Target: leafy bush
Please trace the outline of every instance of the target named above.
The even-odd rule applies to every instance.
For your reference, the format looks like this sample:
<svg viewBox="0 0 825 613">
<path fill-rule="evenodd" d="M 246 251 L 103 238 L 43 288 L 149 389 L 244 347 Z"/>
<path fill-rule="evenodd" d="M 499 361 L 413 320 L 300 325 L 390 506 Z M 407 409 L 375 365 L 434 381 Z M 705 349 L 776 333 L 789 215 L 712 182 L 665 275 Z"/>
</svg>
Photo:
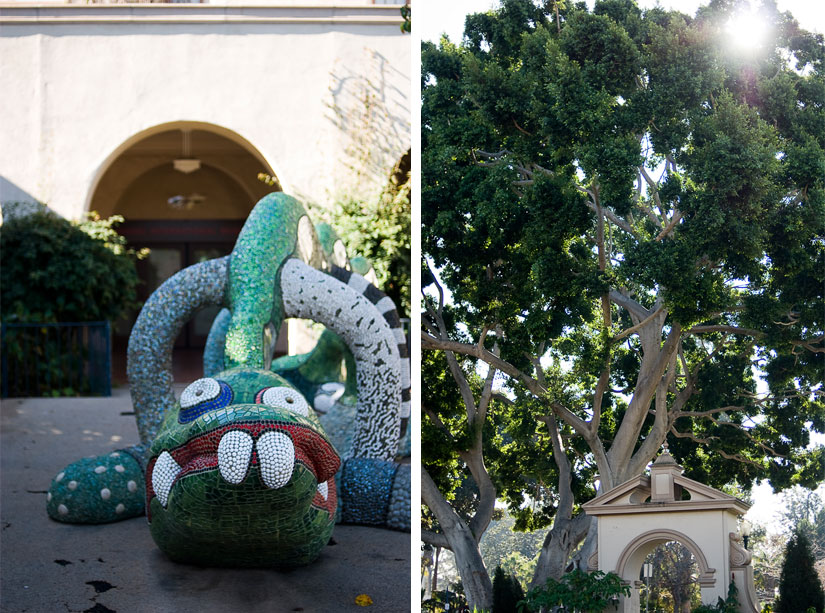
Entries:
<svg viewBox="0 0 825 613">
<path fill-rule="evenodd" d="M 461 583 L 450 585 L 450 589 L 437 591 L 433 593 L 431 598 L 421 603 L 421 610 L 430 613 L 441 613 L 445 611 L 456 612 L 460 613 L 469 611 L 468 604 L 464 595 L 461 591 Z"/>
<path fill-rule="evenodd" d="M 693 609 L 692 613 L 738 613 L 739 609 L 738 601 L 737 597 L 738 591 L 733 581 L 729 585 L 728 593 L 726 599 L 719 598 L 716 605 L 703 604 L 697 608 Z"/>
<path fill-rule="evenodd" d="M 3 298 L 0 314 L 4 322 L 75 322 L 115 320 L 128 309 L 136 306 L 136 288 L 138 280 L 134 259 L 141 255 L 126 247 L 125 240 L 113 228 L 124 219 L 118 216 L 103 220 L 93 213 L 83 222 L 70 222 L 48 211 L 40 211 L 27 216 L 15 217 L 0 227 L 0 258 L 2 265 L 0 272 L 0 288 Z"/>
<path fill-rule="evenodd" d="M 519 603 L 519 611 L 523 613 L 529 610 L 549 609 L 557 606 L 559 613 L 601 613 L 610 605 L 617 601 L 620 595 L 630 596 L 630 586 L 623 585 L 621 579 L 617 574 L 598 571 L 587 573 L 577 569 L 561 577 L 559 581 L 548 579 L 545 587 L 532 589 L 527 593 L 527 598 Z"/>
<path fill-rule="evenodd" d="M 72 223 L 42 207 L 33 207 L 31 214 L 12 215 L 0 229 L 0 292 L 3 298 L 0 314 L 4 323 L 62 323 L 113 320 L 135 305 L 138 279 L 134 259 L 144 255 L 126 247 L 126 240 L 114 230 L 123 217 L 101 219 L 94 213 L 81 222 Z M 99 359 L 90 360 L 91 331 L 84 332 L 81 327 L 38 326 L 8 329 L 4 339 L 3 352 L 9 376 L 2 394 L 9 396 L 34 395 L 73 395 L 101 392 Z"/>
</svg>

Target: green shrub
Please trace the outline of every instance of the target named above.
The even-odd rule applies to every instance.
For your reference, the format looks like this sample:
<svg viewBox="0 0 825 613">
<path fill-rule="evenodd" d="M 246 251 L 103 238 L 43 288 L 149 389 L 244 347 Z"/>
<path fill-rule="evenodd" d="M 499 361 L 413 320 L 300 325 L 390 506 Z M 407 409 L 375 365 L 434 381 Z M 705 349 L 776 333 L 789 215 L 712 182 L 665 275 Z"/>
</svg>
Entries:
<svg viewBox="0 0 825 613">
<path fill-rule="evenodd" d="M 29 214 L 10 217 L 0 228 L 0 292 L 2 296 L 0 315 L 4 323 L 64 323 L 115 320 L 128 309 L 136 307 L 136 288 L 138 281 L 134 259 L 145 255 L 126 248 L 126 240 L 113 229 L 124 218 L 114 217 L 103 220 L 93 213 L 81 222 L 72 223 L 42 207 Z M 4 366 L 8 375 L 3 392 L 7 396 L 35 395 L 68 396 L 101 392 L 101 363 L 99 359 L 90 360 L 91 332 L 86 333 L 79 327 L 28 326 L 7 329 L 3 343 Z"/>
<path fill-rule="evenodd" d="M 738 613 L 739 609 L 738 600 L 738 591 L 733 581 L 730 582 L 726 599 L 719 598 L 716 605 L 703 604 L 697 608 L 693 609 L 692 613 Z"/>
<path fill-rule="evenodd" d="M 0 291 L 3 297 L 0 313 L 4 322 L 75 322 L 115 320 L 128 309 L 136 306 L 136 288 L 138 281 L 134 260 L 139 254 L 125 247 L 125 240 L 113 228 L 124 219 L 116 216 L 102 221 L 95 213 L 80 223 L 70 222 L 46 210 L 11 219 L 0 228 Z"/>
<path fill-rule="evenodd" d="M 523 613 L 529 610 L 549 609 L 553 607 L 559 607 L 558 612 L 563 613 L 601 613 L 610 605 L 617 601 L 620 595 L 630 596 L 630 586 L 623 585 L 621 579 L 617 574 L 598 571 L 587 573 L 577 569 L 566 574 L 558 581 L 548 579 L 545 587 L 528 590 L 526 599 L 519 602 L 519 611 Z"/>
</svg>

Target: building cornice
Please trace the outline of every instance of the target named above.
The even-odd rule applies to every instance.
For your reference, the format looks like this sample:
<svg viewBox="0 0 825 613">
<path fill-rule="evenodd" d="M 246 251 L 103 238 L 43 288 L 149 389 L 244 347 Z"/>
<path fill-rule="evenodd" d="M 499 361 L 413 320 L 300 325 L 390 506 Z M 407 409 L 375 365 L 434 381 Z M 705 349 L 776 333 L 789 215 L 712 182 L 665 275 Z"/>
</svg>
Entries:
<svg viewBox="0 0 825 613">
<path fill-rule="evenodd" d="M 727 500 L 679 501 L 666 503 L 646 503 L 639 505 L 620 505 L 600 507 L 587 507 L 586 512 L 590 516 L 611 515 L 621 515 L 670 512 L 727 510 L 744 515 L 751 506 L 737 499 Z"/>
<path fill-rule="evenodd" d="M 334 2 L 318 5 L 272 3 L 264 5 L 186 4 L 80 4 L 19 3 L 0 3 L 0 25 L 8 26 L 103 24 L 314 24 L 397 26 L 403 22 L 398 5 L 366 5 L 362 3 Z"/>
</svg>

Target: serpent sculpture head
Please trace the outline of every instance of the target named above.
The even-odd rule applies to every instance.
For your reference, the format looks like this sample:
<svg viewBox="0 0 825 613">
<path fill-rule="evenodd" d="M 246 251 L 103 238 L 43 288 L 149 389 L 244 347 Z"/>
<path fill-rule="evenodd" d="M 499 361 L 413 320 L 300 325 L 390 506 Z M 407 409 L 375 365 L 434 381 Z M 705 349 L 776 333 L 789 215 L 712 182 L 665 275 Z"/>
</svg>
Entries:
<svg viewBox="0 0 825 613">
<path fill-rule="evenodd" d="M 336 518 L 409 530 L 409 467 L 393 463 L 403 419 L 409 415 L 409 365 L 403 333 L 393 303 L 360 275 L 348 269 L 345 250 L 328 227 L 317 234 L 300 203 L 281 193 L 267 195 L 251 213 L 230 256 L 188 267 L 165 282 L 146 302 L 130 336 L 127 367 L 141 444 L 103 456 L 76 461 L 56 476 L 48 493 L 48 514 L 59 522 L 102 523 L 146 513 L 154 541 L 172 560 L 207 565 L 238 566 L 291 566 L 311 563 L 329 540 Z M 177 400 L 171 387 L 171 349 L 182 326 L 201 308 L 211 305 L 227 306 L 212 326 L 204 358 L 205 377 L 189 384 Z M 286 317 L 309 318 L 327 327 L 321 340 L 311 353 L 272 361 L 277 332 Z M 334 447 L 314 409 L 321 408 L 325 419 L 348 416 L 347 433 Z"/>
<path fill-rule="evenodd" d="M 151 448 L 146 481 L 147 514 L 153 539 L 175 561 L 238 566 L 251 565 L 275 566 L 304 564 L 313 560 L 328 541 L 334 525 L 337 499 L 334 476 L 340 465 L 340 458 L 325 434 L 318 419 L 304 397 L 282 377 L 270 372 L 240 367 L 195 381 L 183 391 L 179 403 L 172 409 Z"/>
</svg>

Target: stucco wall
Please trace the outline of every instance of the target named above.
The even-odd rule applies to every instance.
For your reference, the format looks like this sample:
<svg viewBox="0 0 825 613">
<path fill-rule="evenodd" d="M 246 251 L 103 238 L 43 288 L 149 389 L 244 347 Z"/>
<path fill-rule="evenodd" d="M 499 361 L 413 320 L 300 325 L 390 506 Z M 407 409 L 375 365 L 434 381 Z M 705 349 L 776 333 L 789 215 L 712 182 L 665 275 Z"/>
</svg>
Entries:
<svg viewBox="0 0 825 613">
<path fill-rule="evenodd" d="M 133 136 L 156 125 L 178 121 L 203 121 L 230 129 L 254 145 L 277 174 L 284 190 L 311 202 L 327 204 L 341 187 L 355 179 L 349 166 L 362 164 L 366 172 L 359 185 L 378 188 L 395 162 L 409 146 L 410 37 L 400 34 L 398 8 L 350 3 L 306 8 L 285 6 L 235 7 L 200 5 L 82 6 L 0 4 L 0 117 L 0 200 L 40 199 L 65 217 L 77 217 L 86 208 L 93 186 L 115 150 Z M 378 158 L 359 162 L 347 157 L 357 140 L 375 138 L 380 135 L 381 146 L 368 145 Z M 363 130 L 366 119 L 357 109 L 367 90 L 373 97 L 374 133 Z"/>
</svg>

